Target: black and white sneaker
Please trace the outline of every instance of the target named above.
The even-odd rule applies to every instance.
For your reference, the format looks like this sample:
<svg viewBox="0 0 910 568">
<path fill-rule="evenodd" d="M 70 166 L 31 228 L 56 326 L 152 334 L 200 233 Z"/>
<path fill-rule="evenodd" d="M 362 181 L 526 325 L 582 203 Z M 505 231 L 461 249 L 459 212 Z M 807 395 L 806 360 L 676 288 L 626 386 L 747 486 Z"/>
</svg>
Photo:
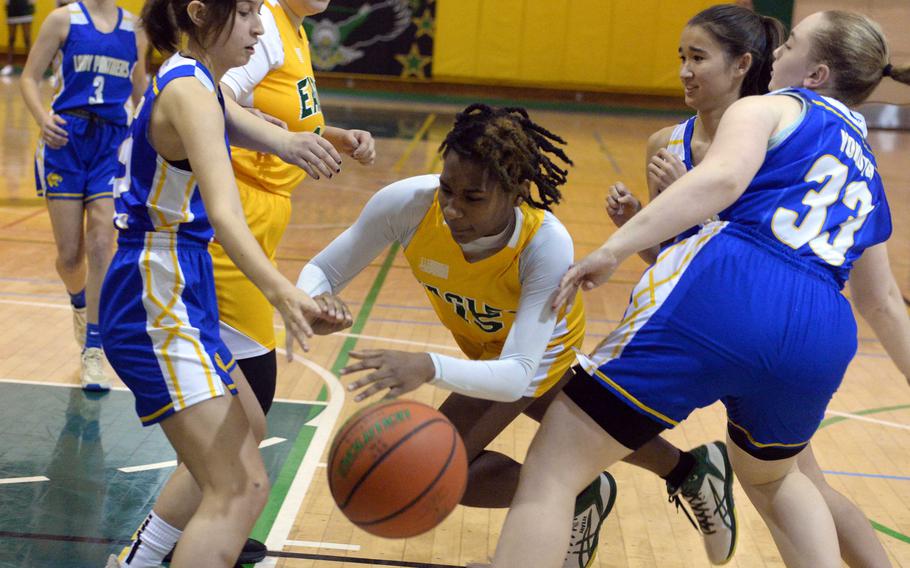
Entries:
<svg viewBox="0 0 910 568">
<path fill-rule="evenodd" d="M 687 518 L 702 535 L 706 552 L 711 563 L 717 565 L 726 564 L 734 554 L 737 538 L 737 524 L 733 494 L 733 472 L 724 443 L 717 441 L 694 448 L 690 452 L 696 459 L 696 465 L 681 486 L 675 488 L 668 485 L 669 500 L 685 513 Z M 695 518 L 695 521 L 683 505 L 680 495 L 684 499 Z"/>
</svg>

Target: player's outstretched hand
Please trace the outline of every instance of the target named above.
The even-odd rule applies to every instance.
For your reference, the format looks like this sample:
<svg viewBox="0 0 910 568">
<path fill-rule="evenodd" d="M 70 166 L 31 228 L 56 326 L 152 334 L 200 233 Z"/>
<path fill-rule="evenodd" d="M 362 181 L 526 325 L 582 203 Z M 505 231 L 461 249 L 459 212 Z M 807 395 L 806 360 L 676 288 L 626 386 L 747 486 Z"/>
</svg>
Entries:
<svg viewBox="0 0 910 568">
<path fill-rule="evenodd" d="M 619 265 L 619 260 L 608 247 L 602 246 L 577 263 L 572 265 L 562 279 L 554 295 L 551 306 L 554 310 L 558 310 L 569 301 L 574 298 L 579 288 L 586 291 L 591 290 L 607 281 Z"/>
<path fill-rule="evenodd" d="M 364 350 L 350 353 L 350 356 L 358 361 L 342 369 L 340 374 L 345 375 L 374 368 L 373 372 L 349 384 L 347 388 L 350 391 L 363 390 L 355 395 L 354 400 L 358 402 L 384 389 L 388 389 L 385 398 L 390 399 L 411 391 L 435 378 L 435 367 L 428 353 L 414 353 L 389 350 Z"/>
<path fill-rule="evenodd" d="M 339 143 L 340 149 L 343 153 L 350 156 L 363 165 L 371 165 L 374 163 L 376 154 L 375 149 L 375 142 L 370 132 L 362 130 L 348 129 L 335 142 Z"/>
<path fill-rule="evenodd" d="M 329 293 L 321 293 L 310 300 L 315 304 L 317 311 L 305 312 L 306 321 L 312 333 L 305 337 L 309 337 L 313 334 L 320 335 L 327 335 L 350 327 L 354 321 L 346 304 L 338 297 Z M 293 334 L 289 332 L 286 335 L 286 354 L 288 362 L 293 359 L 294 340 L 301 341 Z M 288 329 L 286 321 L 286 329 Z"/>
<path fill-rule="evenodd" d="M 279 312 L 283 320 L 288 339 L 287 357 L 289 361 L 293 359 L 293 340 L 300 344 L 304 351 L 309 351 L 308 340 L 314 333 L 309 321 L 316 319 L 324 316 L 322 309 L 311 297 L 288 282 L 289 283 L 267 299 Z"/>
<path fill-rule="evenodd" d="M 621 227 L 639 211 L 641 210 L 641 203 L 628 189 L 622 182 L 616 182 L 611 186 L 606 199 L 606 208 L 608 215 L 617 227 Z"/>
<path fill-rule="evenodd" d="M 650 186 L 659 193 L 663 191 L 687 172 L 686 166 L 678 157 L 670 153 L 666 148 L 662 148 L 650 159 L 647 169 L 647 174 Z"/>
<path fill-rule="evenodd" d="M 279 156 L 285 162 L 296 165 L 304 170 L 314 179 L 318 179 L 322 176 L 330 177 L 341 171 L 342 158 L 333 145 L 318 134 L 311 132 L 290 133 Z"/>
<path fill-rule="evenodd" d="M 346 303 L 337 296 L 326 292 L 312 298 L 319 307 L 321 311 L 320 315 L 309 321 L 314 334 L 319 335 L 328 335 L 349 328 L 353 323 L 353 317 Z"/>
</svg>

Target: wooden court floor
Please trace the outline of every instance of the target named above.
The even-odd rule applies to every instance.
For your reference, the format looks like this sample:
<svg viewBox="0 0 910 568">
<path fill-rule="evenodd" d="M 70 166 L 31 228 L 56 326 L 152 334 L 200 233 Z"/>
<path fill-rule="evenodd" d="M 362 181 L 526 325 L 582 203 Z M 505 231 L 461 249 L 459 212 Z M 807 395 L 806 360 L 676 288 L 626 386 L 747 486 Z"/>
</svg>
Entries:
<svg viewBox="0 0 910 568">
<path fill-rule="evenodd" d="M 105 556 L 121 547 L 150 506 L 175 457 L 157 429 L 141 429 L 126 391 L 91 397 L 78 390 L 78 356 L 64 290 L 54 271 L 54 248 L 46 209 L 34 193 L 32 153 L 39 133 L 19 97 L 17 79 L 0 83 L 0 439 L 0 567 L 101 567 Z M 317 339 L 309 353 L 279 367 L 279 404 L 270 416 L 269 447 L 263 449 L 273 484 L 272 498 L 254 532 L 273 552 L 264 564 L 292 568 L 352 568 L 362 566 L 459 566 L 491 556 L 506 511 L 460 508 L 428 535 L 401 541 L 381 540 L 352 527 L 335 508 L 328 492 L 323 462 L 333 430 L 359 406 L 344 397 L 343 383 L 334 376 L 353 348 L 381 348 L 458 353 L 454 341 L 436 320 L 398 249 L 383 254 L 342 293 L 356 314 L 355 326 L 345 333 Z M 895 566 L 910 566 L 910 389 L 866 324 L 860 322 L 860 348 L 813 444 L 832 485 L 853 499 L 867 514 Z M 371 130 L 377 135 L 377 164 L 368 168 L 347 162 L 335 180 L 307 181 L 294 195 L 294 214 L 279 254 L 279 267 L 293 279 L 304 263 L 353 221 L 368 198 L 387 182 L 441 168 L 435 152 L 458 107 L 372 101 L 323 93 L 328 123 Z M 621 179 L 640 195 L 644 194 L 643 158 L 648 134 L 680 117 L 620 111 L 584 113 L 533 109 L 532 118 L 569 140 L 568 152 L 575 162 L 562 206 L 555 211 L 574 237 L 577 257 L 598 246 L 613 229 L 602 208 L 608 184 Z M 708 566 L 698 535 L 668 501 L 661 479 L 621 463 L 612 469 L 619 486 L 617 506 L 604 525 L 596 567 Z M 875 132 L 870 136 L 889 195 L 895 229 L 890 244 L 891 262 L 906 298 L 910 295 L 910 176 L 903 167 L 910 144 L 910 133 Z M 589 348 L 610 331 L 622 314 L 628 293 L 645 266 L 635 258 L 622 267 L 613 282 L 587 295 Z M 775 567 L 783 565 L 760 518 L 736 486 L 740 539 L 731 567 Z M 698 412 L 666 437 L 684 449 L 724 436 L 724 409 L 716 405 Z M 495 441 L 493 447 L 522 460 L 536 426 L 522 417 Z M 411 396 L 438 406 L 447 393 L 425 386 Z"/>
</svg>

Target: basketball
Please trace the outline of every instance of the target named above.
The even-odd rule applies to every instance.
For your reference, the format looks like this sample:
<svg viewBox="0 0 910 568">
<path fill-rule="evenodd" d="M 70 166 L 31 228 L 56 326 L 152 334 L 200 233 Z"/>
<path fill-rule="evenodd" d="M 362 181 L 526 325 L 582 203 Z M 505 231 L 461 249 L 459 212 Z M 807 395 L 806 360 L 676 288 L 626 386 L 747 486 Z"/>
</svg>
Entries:
<svg viewBox="0 0 910 568">
<path fill-rule="evenodd" d="M 390 400 L 363 408 L 346 421 L 334 438 L 328 461 L 329 487 L 336 504 L 349 520 L 365 531 L 385 538 L 405 538 L 415 536 L 432 529 L 445 519 L 460 501 L 467 483 L 467 459 L 463 441 L 452 423 L 437 410 L 424 404 L 408 400 Z"/>
</svg>

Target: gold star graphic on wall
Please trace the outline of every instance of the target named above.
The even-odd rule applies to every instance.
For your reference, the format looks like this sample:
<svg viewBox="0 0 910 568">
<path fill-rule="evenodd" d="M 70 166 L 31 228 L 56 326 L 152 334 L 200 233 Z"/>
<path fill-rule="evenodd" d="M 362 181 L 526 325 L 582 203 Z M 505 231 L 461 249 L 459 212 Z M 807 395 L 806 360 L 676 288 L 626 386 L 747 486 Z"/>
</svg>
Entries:
<svg viewBox="0 0 910 568">
<path fill-rule="evenodd" d="M 402 78 L 414 77 L 420 79 L 427 79 L 426 66 L 431 63 L 433 57 L 421 55 L 417 44 L 413 43 L 408 54 L 395 55 L 395 59 L 404 67 L 401 74 Z"/>
<path fill-rule="evenodd" d="M 434 21 L 431 13 L 429 9 L 425 9 L 419 18 L 411 18 L 416 28 L 415 38 L 419 38 L 423 36 L 433 37 L 434 31 Z"/>
</svg>

